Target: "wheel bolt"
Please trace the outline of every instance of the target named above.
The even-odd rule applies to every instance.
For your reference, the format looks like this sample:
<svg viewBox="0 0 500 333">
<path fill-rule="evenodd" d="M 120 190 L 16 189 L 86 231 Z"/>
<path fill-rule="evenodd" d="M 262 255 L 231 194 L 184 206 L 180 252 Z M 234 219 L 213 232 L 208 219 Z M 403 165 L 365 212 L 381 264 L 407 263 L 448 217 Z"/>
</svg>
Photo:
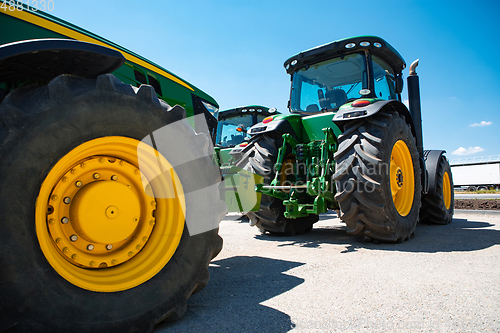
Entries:
<svg viewBox="0 0 500 333">
<path fill-rule="evenodd" d="M 76 187 L 80 187 L 84 184 L 80 181 L 77 181 L 75 184 Z"/>
<path fill-rule="evenodd" d="M 90 251 L 94 249 L 94 245 L 93 244 L 89 244 L 87 247 L 87 250 Z"/>
<path fill-rule="evenodd" d="M 77 241 L 78 237 L 77 235 L 71 235 L 70 238 L 71 241 L 73 242 Z"/>
<path fill-rule="evenodd" d="M 113 246 L 112 244 L 108 244 L 107 246 L 106 244 L 106 249 L 109 250 L 110 250 L 114 247 Z"/>
<path fill-rule="evenodd" d="M 69 204 L 71 201 L 72 200 L 68 197 L 65 197 L 63 200 L 63 201 L 65 204 Z"/>
<path fill-rule="evenodd" d="M 99 158 L 99 162 L 102 163 L 104 163 L 104 158 Z"/>
<path fill-rule="evenodd" d="M 95 179 L 99 179 L 100 177 L 99 173 L 94 173 L 93 178 Z"/>
<path fill-rule="evenodd" d="M 70 257 L 74 260 L 78 259 L 77 258 L 77 254 L 74 254 Z"/>
<path fill-rule="evenodd" d="M 55 222 L 55 220 L 53 219 L 49 219 L 49 224 L 54 224 Z"/>
<path fill-rule="evenodd" d="M 69 221 L 70 220 L 66 217 L 63 217 L 61 220 L 61 221 L 63 224 L 67 224 Z"/>
<path fill-rule="evenodd" d="M 58 199 L 57 195 L 52 195 L 51 199 L 54 201 L 56 201 Z"/>
<path fill-rule="evenodd" d="M 111 178 L 111 180 L 116 181 L 117 180 L 117 176 L 115 175 L 114 174 Z"/>
</svg>

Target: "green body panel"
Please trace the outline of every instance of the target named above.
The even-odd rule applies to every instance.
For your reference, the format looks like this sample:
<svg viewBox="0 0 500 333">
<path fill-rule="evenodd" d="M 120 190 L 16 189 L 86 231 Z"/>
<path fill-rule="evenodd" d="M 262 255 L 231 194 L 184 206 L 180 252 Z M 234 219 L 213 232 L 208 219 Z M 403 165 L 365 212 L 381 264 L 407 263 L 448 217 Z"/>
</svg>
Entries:
<svg viewBox="0 0 500 333">
<path fill-rule="evenodd" d="M 185 108 L 188 116 L 194 115 L 192 94 L 197 96 L 218 107 L 217 102 L 209 95 L 160 66 L 110 41 L 42 11 L 35 12 L 26 10 L 21 13 L 17 11 L 7 12 L 0 10 L 0 26 L 4 32 L 9 31 L 0 35 L 0 45 L 25 40 L 50 38 L 77 39 L 87 41 L 91 39 L 100 44 L 104 44 L 121 52 L 127 59 L 126 63 L 112 73 L 125 83 L 137 86 L 142 85 L 134 76 L 134 69 L 142 73 L 145 77 L 147 82 L 141 82 L 150 84 L 150 78 L 156 79 L 161 87 L 161 92 L 158 96 L 171 105 L 179 105 Z M 73 38 L 83 34 L 86 38 Z"/>
<path fill-rule="evenodd" d="M 336 137 L 342 133 L 340 130 L 332 121 L 334 113 L 330 112 L 326 113 L 323 113 L 302 118 L 302 137 L 304 142 L 309 141 L 320 140 L 324 140 L 325 136 L 323 129 L 326 128 L 332 128 L 335 136 Z"/>
<path fill-rule="evenodd" d="M 260 207 L 261 193 L 255 191 L 256 186 L 263 183 L 263 177 L 240 168 L 233 167 L 230 174 L 224 176 L 224 180 L 219 187 L 221 198 L 226 203 L 228 212 L 241 212 L 258 211 Z"/>
<path fill-rule="evenodd" d="M 302 118 L 300 115 L 296 114 L 281 114 L 281 115 L 274 116 L 273 121 L 281 120 L 285 120 L 288 121 L 299 138 L 299 140 L 302 140 L 302 132 L 303 134 L 302 127 Z"/>
<path fill-rule="evenodd" d="M 226 149 L 221 149 L 218 151 L 219 157 L 220 165 L 228 164 L 231 156 L 229 154 L 232 149 L 233 148 L 224 148 Z"/>
</svg>

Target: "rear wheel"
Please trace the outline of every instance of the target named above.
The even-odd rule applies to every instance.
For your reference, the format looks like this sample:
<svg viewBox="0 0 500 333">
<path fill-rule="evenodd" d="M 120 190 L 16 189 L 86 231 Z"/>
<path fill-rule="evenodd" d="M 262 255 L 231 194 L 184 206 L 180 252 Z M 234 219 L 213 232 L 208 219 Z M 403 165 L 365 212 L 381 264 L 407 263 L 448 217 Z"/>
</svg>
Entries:
<svg viewBox="0 0 500 333">
<path fill-rule="evenodd" d="M 336 172 L 333 177 L 336 182 L 337 193 L 335 199 L 339 202 L 341 213 L 340 217 L 347 225 L 347 232 L 356 235 L 371 239 L 390 242 L 403 241 L 413 234 L 417 223 L 420 206 L 421 178 L 416 147 L 410 128 L 406 123 L 403 117 L 394 112 L 390 113 L 380 112 L 374 116 L 345 124 L 344 132 L 339 138 L 339 148 L 335 154 L 336 166 Z"/>
<path fill-rule="evenodd" d="M 252 224 L 257 226 L 262 233 L 268 232 L 272 234 L 292 235 L 305 233 L 311 230 L 314 223 L 320 218 L 316 215 L 310 215 L 296 219 L 284 218 L 285 207 L 282 200 L 263 194 L 260 205 L 260 210 L 256 212 L 248 212 L 247 215 L 250 219 Z M 273 135 L 262 134 L 255 137 L 242 152 L 242 156 L 246 156 L 237 163 L 237 167 L 247 170 L 264 177 L 264 184 L 270 184 L 275 177 L 276 173 L 274 168 L 277 159 L 278 149 L 282 141 L 281 137 L 277 134 Z M 291 154 L 282 167 L 287 168 L 291 162 Z M 283 172 L 280 176 L 281 181 L 286 181 L 286 177 Z"/>
<path fill-rule="evenodd" d="M 4 212 L 0 229 L 0 242 L 7 256 L 3 259 L 0 292 L 8 300 L 0 306 L 0 330 L 11 328 L 22 331 L 93 331 L 122 332 L 150 331 L 156 323 L 164 319 L 175 320 L 185 312 L 187 297 L 205 286 L 208 280 L 208 263 L 221 250 L 222 242 L 216 229 L 190 237 L 185 226 L 185 216 L 195 205 L 185 193 L 187 176 L 177 169 L 178 157 L 147 148 L 139 141 L 165 125 L 177 126 L 180 141 L 162 144 L 185 145 L 185 153 L 195 159 L 207 154 L 202 143 L 208 140 L 204 134 L 196 134 L 184 119 L 185 111 L 179 107 L 172 108 L 158 99 L 150 85 L 136 89 L 122 83 L 112 75 L 102 75 L 96 81 L 61 75 L 44 87 L 19 89 L 8 95 L 0 105 L 0 116 L 4 124 L 0 154 L 0 210 Z M 207 190 L 206 197 L 214 207 L 219 207 L 218 194 Z M 157 177 L 158 163 L 170 170 L 168 177 Z M 210 158 L 206 157 L 205 168 L 211 168 Z M 220 218 L 224 211 L 220 214 L 206 219 Z"/>
<path fill-rule="evenodd" d="M 437 172 L 437 179 L 436 188 L 434 193 L 426 194 L 422 199 L 422 206 L 420 214 L 420 218 L 422 222 L 437 224 L 447 224 L 452 221 L 454 210 L 454 195 L 452 174 L 450 166 L 447 160 L 443 155 L 438 161 Z"/>
</svg>

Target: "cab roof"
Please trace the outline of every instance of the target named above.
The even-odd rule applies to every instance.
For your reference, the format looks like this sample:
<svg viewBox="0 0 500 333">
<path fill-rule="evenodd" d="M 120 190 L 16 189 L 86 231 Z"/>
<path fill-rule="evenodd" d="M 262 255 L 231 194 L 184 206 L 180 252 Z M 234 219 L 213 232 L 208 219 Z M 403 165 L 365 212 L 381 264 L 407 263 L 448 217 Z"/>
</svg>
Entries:
<svg viewBox="0 0 500 333">
<path fill-rule="evenodd" d="M 397 75 L 407 66 L 401 55 L 388 43 L 382 38 L 375 36 L 358 36 L 339 40 L 310 49 L 299 53 L 291 57 L 285 61 L 284 66 L 288 74 L 292 75 L 296 71 L 305 66 L 344 55 L 367 50 L 369 52 L 385 60 L 394 70 Z"/>
</svg>

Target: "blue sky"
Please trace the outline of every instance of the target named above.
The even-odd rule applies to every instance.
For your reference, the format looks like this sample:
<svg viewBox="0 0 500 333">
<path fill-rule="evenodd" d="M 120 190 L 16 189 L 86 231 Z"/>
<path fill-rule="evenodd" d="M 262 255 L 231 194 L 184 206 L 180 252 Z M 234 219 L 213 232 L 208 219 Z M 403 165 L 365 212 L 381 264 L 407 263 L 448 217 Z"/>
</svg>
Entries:
<svg viewBox="0 0 500 333">
<path fill-rule="evenodd" d="M 409 65 L 414 59 L 421 59 L 417 72 L 420 78 L 425 149 L 445 149 L 449 159 L 494 155 L 500 155 L 500 69 L 498 57 L 500 53 L 500 39 L 499 0 L 455 1 L 400 0 L 396 1 L 278 0 L 209 0 L 143 1 L 117 0 L 95 1 L 53 0 L 54 8 L 52 14 L 109 39 L 159 64 L 200 88 L 215 98 L 223 109 L 250 104 L 261 104 L 285 112 L 289 94 L 290 82 L 282 63 L 292 55 L 307 49 L 339 39 L 359 35 L 376 35 L 383 38 L 399 51 Z"/>
</svg>

